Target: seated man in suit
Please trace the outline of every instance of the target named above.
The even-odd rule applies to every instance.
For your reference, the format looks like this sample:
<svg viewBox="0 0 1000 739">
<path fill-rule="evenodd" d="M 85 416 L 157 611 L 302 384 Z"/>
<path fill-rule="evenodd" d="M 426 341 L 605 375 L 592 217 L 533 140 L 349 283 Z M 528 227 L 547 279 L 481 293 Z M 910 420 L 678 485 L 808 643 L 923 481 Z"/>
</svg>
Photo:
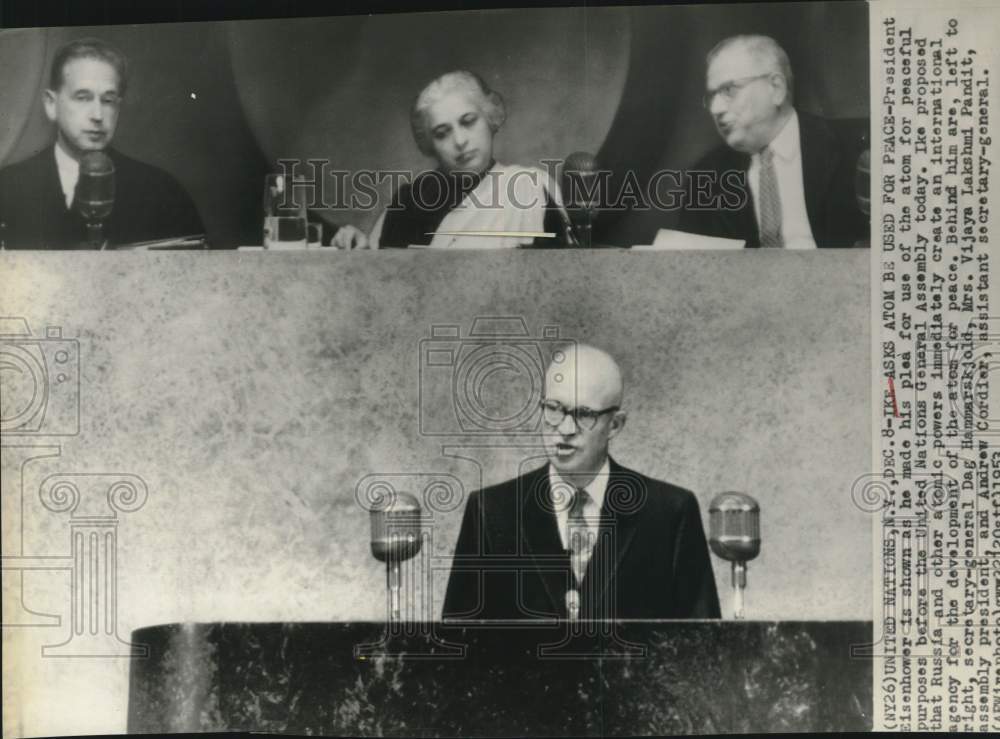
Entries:
<svg viewBox="0 0 1000 739">
<path fill-rule="evenodd" d="M 82 39 L 68 43 L 56 52 L 43 99 L 46 116 L 55 126 L 55 142 L 28 159 L 0 170 L 0 244 L 6 248 L 51 249 L 88 248 L 87 224 L 73 206 L 81 159 L 87 151 L 104 151 L 114 164 L 115 198 L 112 212 L 104 223 L 103 232 L 109 246 L 170 237 L 204 234 L 204 228 L 193 201 L 173 177 L 157 168 L 132 159 L 110 147 L 115 134 L 127 84 L 127 61 L 120 51 L 98 39 Z"/>
<path fill-rule="evenodd" d="M 585 344 L 557 353 L 546 374 L 542 433 L 548 464 L 512 480 L 472 494 L 466 506 L 442 612 L 445 618 L 498 619 L 567 618 L 632 618 L 651 619 L 720 618 L 719 602 L 697 500 L 691 492 L 622 467 L 608 456 L 609 444 L 625 426 L 626 414 L 622 408 L 623 383 L 620 369 L 610 354 Z"/>
<path fill-rule="evenodd" d="M 704 104 L 725 144 L 712 151 L 693 167 L 692 176 L 703 177 L 710 172 L 712 185 L 700 193 L 700 202 L 686 202 L 680 218 L 680 230 L 707 235 L 745 240 L 747 247 L 805 248 L 867 245 L 869 226 L 856 201 L 854 180 L 860 146 L 840 139 L 825 120 L 795 110 L 792 99 L 793 77 L 787 54 L 771 37 L 748 35 L 725 39 L 709 51 Z M 741 182 L 732 183 L 734 173 Z"/>
</svg>

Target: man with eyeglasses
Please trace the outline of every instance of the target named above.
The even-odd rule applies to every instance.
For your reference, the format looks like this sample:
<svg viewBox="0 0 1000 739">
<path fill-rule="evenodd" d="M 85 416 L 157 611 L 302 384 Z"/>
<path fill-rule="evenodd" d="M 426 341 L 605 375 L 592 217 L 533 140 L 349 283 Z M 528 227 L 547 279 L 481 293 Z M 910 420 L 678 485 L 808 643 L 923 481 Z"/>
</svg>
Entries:
<svg viewBox="0 0 1000 739">
<path fill-rule="evenodd" d="M 826 120 L 796 110 L 793 104 L 793 75 L 786 52 L 768 36 L 744 35 L 727 38 L 715 46 L 707 56 L 706 91 L 702 101 L 725 144 L 715 149 L 693 167 L 689 175 L 696 184 L 687 193 L 699 196 L 686 202 L 680 218 L 680 230 L 712 236 L 745 240 L 747 247 L 801 249 L 867 246 L 869 225 L 858 204 L 855 189 L 856 168 L 862 141 L 842 141 Z"/>
<path fill-rule="evenodd" d="M 173 237 L 203 234 L 204 229 L 196 207 L 181 186 L 166 172 L 127 156 L 111 147 L 127 85 L 127 60 L 119 50 L 98 38 L 74 40 L 56 51 L 43 101 L 45 114 L 55 128 L 55 142 L 28 159 L 0 170 L 0 243 L 4 248 L 47 249 L 90 248 L 86 222 L 74 206 L 81 159 L 87 152 L 104 151 L 114 165 L 114 206 L 103 227 L 108 246 Z"/>
<path fill-rule="evenodd" d="M 719 618 L 721 611 L 697 499 L 691 492 L 622 467 L 609 456 L 609 444 L 624 428 L 628 414 L 622 409 L 623 383 L 620 367 L 608 353 L 591 346 L 578 344 L 557 352 L 546 373 L 540 430 L 548 463 L 515 479 L 472 494 L 465 511 L 443 607 L 444 618 L 483 619 L 567 618 L 572 619 L 654 619 Z"/>
</svg>

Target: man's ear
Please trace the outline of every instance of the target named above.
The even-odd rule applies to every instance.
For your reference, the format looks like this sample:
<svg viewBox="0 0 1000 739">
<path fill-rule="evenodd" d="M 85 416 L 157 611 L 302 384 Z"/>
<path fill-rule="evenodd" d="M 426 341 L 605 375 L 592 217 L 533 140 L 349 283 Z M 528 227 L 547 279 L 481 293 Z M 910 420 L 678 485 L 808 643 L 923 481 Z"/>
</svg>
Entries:
<svg viewBox="0 0 1000 739">
<path fill-rule="evenodd" d="M 627 419 L 627 412 L 620 410 L 615 412 L 609 425 L 608 435 L 608 439 L 614 438 L 625 426 Z"/>
<path fill-rule="evenodd" d="M 43 105 L 46 116 L 50 122 L 56 122 L 56 102 L 57 92 L 47 88 L 43 93 Z"/>
<path fill-rule="evenodd" d="M 788 100 L 790 92 L 787 80 L 783 74 L 775 73 L 771 76 L 771 84 L 774 89 L 774 100 L 776 105 L 780 107 Z"/>
</svg>

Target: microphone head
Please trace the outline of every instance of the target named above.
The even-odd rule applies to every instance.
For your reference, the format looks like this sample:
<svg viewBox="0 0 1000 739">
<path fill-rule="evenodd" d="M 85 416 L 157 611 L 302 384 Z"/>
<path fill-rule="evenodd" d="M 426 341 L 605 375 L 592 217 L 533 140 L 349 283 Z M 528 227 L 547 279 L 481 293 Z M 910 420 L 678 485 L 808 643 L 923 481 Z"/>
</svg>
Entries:
<svg viewBox="0 0 1000 739">
<path fill-rule="evenodd" d="M 709 545 L 713 552 L 722 559 L 733 562 L 746 562 L 752 560 L 759 554 L 761 545 L 759 520 L 760 516 L 760 507 L 756 500 L 747 494 L 736 492 L 725 492 L 718 495 L 711 501 L 709 509 L 710 527 Z"/>
<path fill-rule="evenodd" d="M 105 151 L 99 150 L 86 151 L 81 157 L 79 164 L 80 170 L 80 174 L 102 175 L 114 172 L 114 165 L 112 161 Z"/>
<path fill-rule="evenodd" d="M 88 151 L 81 157 L 79 165 L 79 177 L 76 185 L 73 204 L 77 212 L 88 222 L 102 221 L 110 215 L 114 206 L 115 192 L 115 167 L 109 156 L 103 151 Z"/>
<path fill-rule="evenodd" d="M 566 159 L 564 165 L 564 171 L 568 173 L 578 173 L 581 175 L 586 175 L 596 173 L 599 169 L 596 156 L 588 152 L 578 151 L 570 154 Z"/>
<path fill-rule="evenodd" d="M 423 515 L 418 499 L 410 493 L 393 490 L 391 495 L 385 503 L 371 509 L 370 513 L 372 554 L 378 560 L 384 562 L 401 562 L 413 557 L 420 551 L 422 540 Z"/>
</svg>

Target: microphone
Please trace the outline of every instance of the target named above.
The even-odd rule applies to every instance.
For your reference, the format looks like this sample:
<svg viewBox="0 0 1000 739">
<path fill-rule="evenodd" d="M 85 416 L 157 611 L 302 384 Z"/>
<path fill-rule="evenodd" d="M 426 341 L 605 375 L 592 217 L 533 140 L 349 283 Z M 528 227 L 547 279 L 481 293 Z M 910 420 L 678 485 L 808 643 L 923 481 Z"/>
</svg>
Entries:
<svg viewBox="0 0 1000 739">
<path fill-rule="evenodd" d="M 420 551 L 422 542 L 421 532 L 423 520 L 420 504 L 416 497 L 407 492 L 393 491 L 391 498 L 386 504 L 370 509 L 371 537 L 371 550 L 374 557 L 379 561 L 386 563 L 387 579 L 387 587 L 390 599 L 390 617 L 393 622 L 398 622 L 400 618 L 401 563 L 413 557 Z"/>
<path fill-rule="evenodd" d="M 587 247 L 592 245 L 592 225 L 598 214 L 598 185 L 599 165 L 595 156 L 587 152 L 578 151 L 572 153 L 566 158 L 563 169 L 564 190 L 568 193 L 567 204 L 574 230 L 580 244 Z"/>
<path fill-rule="evenodd" d="M 74 193 L 73 206 L 77 213 L 81 215 L 87 224 L 88 241 L 91 247 L 102 249 L 107 245 L 103 235 L 103 223 L 110 215 L 114 207 L 115 195 L 115 167 L 109 156 L 104 151 L 88 151 L 81 157 L 79 165 L 79 175 Z"/>
<path fill-rule="evenodd" d="M 555 201 L 556 209 L 561 220 L 566 233 L 567 245 L 573 247 L 581 247 L 580 242 L 575 233 L 575 228 L 573 223 L 562 202 Z"/>
<path fill-rule="evenodd" d="M 756 500 L 747 494 L 736 492 L 725 492 L 716 496 L 710 503 L 710 548 L 719 558 L 732 562 L 732 585 L 734 593 L 734 614 L 736 619 L 744 619 L 744 591 L 746 587 L 747 562 L 758 556 L 761 544 L 759 520 L 760 508 Z"/>
</svg>

